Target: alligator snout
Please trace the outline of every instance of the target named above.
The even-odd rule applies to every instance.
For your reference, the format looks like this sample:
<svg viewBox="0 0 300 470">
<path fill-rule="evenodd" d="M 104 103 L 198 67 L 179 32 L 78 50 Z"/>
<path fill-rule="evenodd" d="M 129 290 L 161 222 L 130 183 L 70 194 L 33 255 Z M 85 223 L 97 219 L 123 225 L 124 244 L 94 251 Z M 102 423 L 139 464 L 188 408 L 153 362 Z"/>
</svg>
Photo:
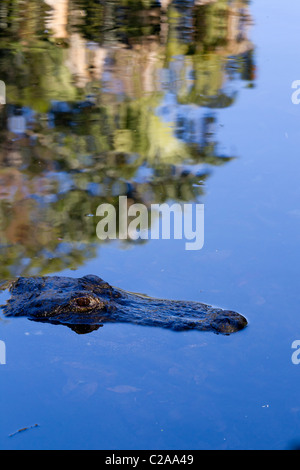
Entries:
<svg viewBox="0 0 300 470">
<path fill-rule="evenodd" d="M 216 317 L 211 320 L 211 326 L 216 332 L 228 335 L 229 334 L 239 331 L 245 328 L 248 323 L 245 317 L 233 311 L 224 310 L 220 311 Z"/>
</svg>

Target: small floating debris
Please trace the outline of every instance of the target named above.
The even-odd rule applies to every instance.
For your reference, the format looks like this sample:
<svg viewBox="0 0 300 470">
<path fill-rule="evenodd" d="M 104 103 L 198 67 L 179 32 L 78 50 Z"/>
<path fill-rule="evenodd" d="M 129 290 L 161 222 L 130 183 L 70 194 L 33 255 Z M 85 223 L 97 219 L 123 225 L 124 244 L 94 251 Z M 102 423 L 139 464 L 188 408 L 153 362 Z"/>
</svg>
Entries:
<svg viewBox="0 0 300 470">
<path fill-rule="evenodd" d="M 9 437 L 12 437 L 20 433 L 28 430 L 34 428 L 39 427 L 39 425 L 37 424 L 33 424 L 35 425 L 28 426 L 20 429 L 11 434 L 9 434 Z"/>
</svg>

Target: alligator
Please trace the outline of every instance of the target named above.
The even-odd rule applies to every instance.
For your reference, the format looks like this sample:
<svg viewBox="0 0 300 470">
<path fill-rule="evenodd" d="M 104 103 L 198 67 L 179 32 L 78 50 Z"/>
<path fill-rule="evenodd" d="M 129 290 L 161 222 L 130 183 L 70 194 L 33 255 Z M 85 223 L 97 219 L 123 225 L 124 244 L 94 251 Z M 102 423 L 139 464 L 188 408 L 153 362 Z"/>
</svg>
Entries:
<svg viewBox="0 0 300 470">
<path fill-rule="evenodd" d="M 107 322 L 129 322 L 135 324 L 161 327 L 176 331 L 191 330 L 210 331 L 215 333 L 228 335 L 246 327 L 247 321 L 245 317 L 233 311 L 213 307 L 199 302 L 157 299 L 141 294 L 136 294 L 113 287 L 96 275 L 89 275 L 79 278 L 74 278 L 53 276 L 43 277 L 21 277 L 1 288 L 8 287 L 11 295 L 6 304 L 1 306 L 5 316 L 10 317 L 26 316 L 30 320 L 66 325 L 79 334 L 88 333 L 97 329 Z"/>
</svg>

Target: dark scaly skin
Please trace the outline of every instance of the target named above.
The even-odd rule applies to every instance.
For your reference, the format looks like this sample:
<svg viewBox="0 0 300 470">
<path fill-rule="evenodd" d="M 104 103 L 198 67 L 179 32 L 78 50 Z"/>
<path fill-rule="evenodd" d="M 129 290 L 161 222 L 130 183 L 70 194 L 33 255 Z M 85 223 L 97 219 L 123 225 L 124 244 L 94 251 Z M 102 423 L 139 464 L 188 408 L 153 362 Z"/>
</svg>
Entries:
<svg viewBox="0 0 300 470">
<path fill-rule="evenodd" d="M 212 307 L 202 303 L 195 302 L 162 300 L 127 292 L 113 287 L 98 277 L 90 275 L 78 279 L 63 277 L 40 277 L 20 278 L 10 284 L 11 297 L 3 307 L 4 315 L 9 316 L 25 316 L 32 320 L 48 322 L 55 324 L 63 324 L 68 326 L 78 333 L 87 333 L 99 328 L 104 322 L 128 322 L 141 325 L 158 326 L 176 331 L 191 330 L 210 331 L 229 335 L 246 327 L 247 321 L 243 316 L 235 312 Z"/>
</svg>

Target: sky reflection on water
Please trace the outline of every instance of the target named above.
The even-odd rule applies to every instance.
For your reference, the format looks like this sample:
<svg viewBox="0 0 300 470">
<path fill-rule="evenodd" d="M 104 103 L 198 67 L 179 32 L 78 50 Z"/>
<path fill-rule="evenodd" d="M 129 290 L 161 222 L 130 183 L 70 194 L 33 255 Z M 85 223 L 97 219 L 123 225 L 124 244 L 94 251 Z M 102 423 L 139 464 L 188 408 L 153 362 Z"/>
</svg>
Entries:
<svg viewBox="0 0 300 470">
<path fill-rule="evenodd" d="M 0 366 L 1 392 L 0 448 L 141 449 L 288 449 L 299 439 L 299 368 L 291 362 L 291 345 L 300 330 L 298 315 L 299 243 L 300 224 L 299 207 L 298 107 L 291 103 L 291 82 L 299 78 L 294 44 L 298 29 L 297 14 L 299 7 L 284 9 L 280 1 L 251 2 L 250 9 L 254 24 L 249 35 L 254 47 L 255 77 L 238 78 L 231 83 L 234 94 L 199 93 L 203 71 L 196 78 L 188 72 L 196 52 L 189 46 L 188 23 L 179 40 L 174 25 L 182 17 L 172 9 L 165 23 L 170 25 L 169 42 L 163 44 L 162 29 L 156 47 L 170 45 L 163 64 L 181 48 L 175 59 L 163 67 L 164 89 L 144 90 L 145 83 L 127 79 L 120 88 L 120 71 L 136 52 L 134 47 L 124 51 L 129 56 L 106 60 L 116 79 L 104 81 L 96 107 L 78 107 L 76 100 L 60 100 L 50 91 L 59 103 L 47 110 L 44 90 L 35 112 L 47 116 L 44 121 L 35 119 L 29 134 L 12 144 L 2 115 L 1 189 L 4 194 L 1 207 L 2 279 L 6 276 L 46 273 L 76 276 L 94 273 L 118 287 L 162 298 L 196 300 L 239 311 L 249 319 L 249 326 L 243 331 L 228 337 L 196 332 L 176 333 L 153 328 L 113 324 L 81 337 L 65 327 L 41 324 L 22 319 L 1 319 L 1 338 L 7 346 L 7 364 Z M 205 203 L 205 246 L 199 252 L 189 252 L 184 249 L 184 240 L 151 240 L 141 245 L 114 243 L 100 244 L 95 235 L 94 218 L 87 217 L 101 201 L 117 199 L 121 186 L 126 193 L 128 181 L 135 185 L 138 198 L 146 197 L 148 202 L 174 200 Z M 211 170 L 195 189 L 193 175 L 188 180 L 173 176 L 169 166 L 189 163 Z M 194 39 L 193 48 L 202 41 L 210 46 L 211 55 L 208 70 L 214 70 L 215 81 L 208 77 L 212 87 L 222 82 L 210 36 Z M 170 86 L 172 66 L 186 77 L 177 90 Z M 97 38 L 87 24 L 83 31 L 89 41 L 104 41 L 107 49 L 115 38 Z M 24 92 L 18 105 L 32 110 L 30 92 Z M 141 183 L 141 166 L 144 161 L 152 182 Z M 36 423 L 40 426 L 9 438 L 10 433 Z M 233 76 L 239 62 L 224 58 Z M 131 28 L 121 37 L 138 44 Z M 188 120 L 192 115 L 200 125 L 195 131 Z M 212 126 L 205 139 L 205 115 Z M 158 165 L 155 159 L 158 148 L 162 154 Z M 104 187 L 101 197 L 94 188 Z M 126 88 L 126 99 L 118 91 Z M 74 89 L 63 90 L 72 97 Z M 279 37 L 277 31 L 284 29 L 285 34 Z M 62 56 L 68 49 L 58 48 Z M 198 93 L 190 93 L 194 84 Z"/>
</svg>

